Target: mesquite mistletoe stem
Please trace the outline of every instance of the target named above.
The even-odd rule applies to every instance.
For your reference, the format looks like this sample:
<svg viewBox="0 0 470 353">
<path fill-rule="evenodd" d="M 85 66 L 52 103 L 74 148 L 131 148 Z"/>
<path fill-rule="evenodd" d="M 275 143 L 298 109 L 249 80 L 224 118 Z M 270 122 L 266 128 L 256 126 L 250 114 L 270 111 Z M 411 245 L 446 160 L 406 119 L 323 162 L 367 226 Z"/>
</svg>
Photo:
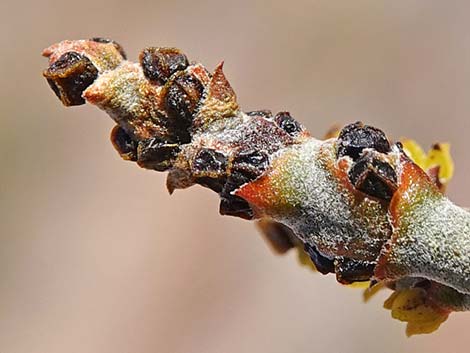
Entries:
<svg viewBox="0 0 470 353">
<path fill-rule="evenodd" d="M 122 47 L 113 41 L 95 38 L 90 40 L 65 41 L 47 48 L 42 55 L 48 56 L 50 67 L 43 72 L 52 89 L 66 106 L 90 103 L 106 111 L 117 124 L 111 134 L 112 143 L 122 157 L 148 169 L 168 172 L 167 187 L 170 192 L 199 184 L 220 194 L 220 213 L 248 219 L 259 219 L 261 229 L 281 253 L 292 247 L 303 247 L 319 272 L 335 274 L 338 281 L 345 284 L 370 280 L 372 285 L 382 284 L 396 291 L 386 304 L 397 318 L 409 322 L 408 333 L 429 332 L 438 327 L 451 311 L 470 310 L 470 213 L 452 204 L 442 193 L 443 182 L 434 169 L 423 171 L 407 154 L 401 143 L 392 144 L 382 131 L 358 122 L 344 127 L 338 135 L 323 141 L 310 136 L 304 127 L 285 111 L 274 115 L 269 111 L 241 112 L 234 91 L 224 75 L 221 62 L 211 74 L 202 64 L 190 63 L 184 54 L 175 48 L 147 48 L 140 55 L 138 64 L 127 61 Z"/>
</svg>

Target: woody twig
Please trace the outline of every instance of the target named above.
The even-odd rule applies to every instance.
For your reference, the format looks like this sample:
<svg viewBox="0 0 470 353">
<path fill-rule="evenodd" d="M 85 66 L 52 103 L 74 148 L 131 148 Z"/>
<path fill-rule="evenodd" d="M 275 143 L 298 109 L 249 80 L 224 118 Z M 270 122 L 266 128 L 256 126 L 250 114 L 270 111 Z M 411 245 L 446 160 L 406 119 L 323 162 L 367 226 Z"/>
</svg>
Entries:
<svg viewBox="0 0 470 353">
<path fill-rule="evenodd" d="M 145 168 L 168 173 L 167 186 L 169 193 L 198 184 L 217 192 L 220 197 L 220 214 L 258 221 L 261 229 L 277 251 L 282 253 L 292 248 L 303 249 L 319 273 L 333 273 L 341 284 L 364 282 L 372 289 L 382 285 L 395 290 L 385 305 L 395 318 L 408 322 L 408 334 L 432 332 L 445 320 L 450 312 L 470 310 L 470 214 L 447 199 L 443 193 L 451 167 L 444 145 L 437 145 L 433 151 L 436 162 L 431 165 L 412 142 L 392 143 L 381 130 L 358 122 L 349 125 L 327 140 L 313 138 L 287 111 L 274 114 L 266 110 L 244 112 L 240 110 L 235 94 L 224 74 L 222 62 L 211 74 L 202 64 L 192 63 L 176 48 L 146 48 L 140 55 L 138 64 L 127 61 L 121 46 L 115 42 L 99 38 L 89 40 L 63 41 L 44 50 L 43 55 L 50 59 L 44 77 L 65 106 L 89 103 L 105 111 L 117 124 L 111 134 L 111 141 L 122 158 Z"/>
</svg>

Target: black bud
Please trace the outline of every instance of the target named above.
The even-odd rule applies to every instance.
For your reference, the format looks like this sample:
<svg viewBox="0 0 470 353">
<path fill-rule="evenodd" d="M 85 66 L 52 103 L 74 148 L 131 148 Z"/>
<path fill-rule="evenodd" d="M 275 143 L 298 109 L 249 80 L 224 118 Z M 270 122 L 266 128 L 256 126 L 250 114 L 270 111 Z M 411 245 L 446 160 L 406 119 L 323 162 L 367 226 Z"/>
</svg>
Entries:
<svg viewBox="0 0 470 353">
<path fill-rule="evenodd" d="M 242 185 L 252 181 L 262 174 L 267 167 L 269 160 L 267 155 L 261 152 L 249 150 L 247 151 L 240 151 L 233 159 L 230 171 L 225 184 L 220 194 L 221 198 L 220 209 L 220 214 L 234 216 L 249 220 L 254 217 L 253 211 L 248 202 L 241 198 L 232 194 L 233 191 L 237 189 Z"/>
<path fill-rule="evenodd" d="M 254 180 L 264 172 L 268 166 L 269 162 L 269 159 L 268 155 L 260 151 L 254 150 L 240 151 L 234 158 L 232 162 L 232 166 L 231 173 L 233 177 L 237 177 L 241 180 L 239 186 L 246 182 Z"/>
<path fill-rule="evenodd" d="M 375 262 L 363 261 L 351 259 L 343 258 L 339 258 L 335 261 L 336 263 L 335 269 L 337 281 L 343 284 L 350 284 L 354 282 L 369 281 L 373 275 L 376 264 Z"/>
<path fill-rule="evenodd" d="M 196 155 L 193 161 L 192 166 L 193 173 L 216 173 L 220 175 L 225 175 L 226 170 L 227 166 L 227 159 L 225 155 L 212 149 L 202 148 Z"/>
<path fill-rule="evenodd" d="M 296 135 L 303 130 L 303 129 L 302 125 L 295 120 L 288 112 L 279 112 L 274 118 L 274 120 L 280 128 L 287 132 L 290 135 L 294 136 Z"/>
<path fill-rule="evenodd" d="M 88 58 L 76 52 L 66 52 L 46 70 L 42 73 L 52 89 L 65 106 L 83 105 L 86 102 L 82 96 L 83 91 L 95 81 L 98 76 L 98 70 Z"/>
<path fill-rule="evenodd" d="M 323 274 L 334 273 L 335 269 L 334 263 L 334 259 L 331 259 L 323 255 L 317 250 L 315 246 L 305 243 L 304 248 L 305 251 L 309 256 L 318 271 Z"/>
<path fill-rule="evenodd" d="M 349 172 L 349 178 L 352 184 L 359 190 L 369 195 L 385 200 L 390 200 L 397 187 L 397 177 L 393 168 L 387 163 L 374 158 L 368 155 L 361 157 L 354 163 Z"/>
<path fill-rule="evenodd" d="M 133 140 L 131 136 L 126 133 L 124 129 L 117 125 L 113 129 L 111 133 L 111 141 L 114 147 L 118 152 L 123 159 L 133 161 L 137 161 L 137 141 Z"/>
<path fill-rule="evenodd" d="M 249 205 L 247 201 L 237 196 L 231 195 L 225 195 L 221 197 L 219 212 L 222 215 L 226 215 L 238 217 L 244 219 L 249 220 L 253 219 L 254 215 L 253 211 Z"/>
<path fill-rule="evenodd" d="M 168 80 L 175 72 L 184 70 L 188 65 L 188 59 L 181 51 L 175 48 L 156 48 L 152 47 L 144 49 L 142 52 L 139 59 L 145 76 L 150 80 L 162 85 L 168 81 Z"/>
<path fill-rule="evenodd" d="M 138 155 L 137 163 L 142 167 L 159 171 L 165 171 L 171 168 L 173 160 L 175 159 L 180 150 L 178 144 L 169 144 L 165 142 L 160 141 L 154 138 L 139 142 L 137 151 Z"/>
<path fill-rule="evenodd" d="M 349 156 L 354 160 L 358 159 L 362 152 L 366 148 L 372 148 L 379 152 L 384 153 L 390 152 L 390 144 L 384 133 L 378 129 L 367 125 L 363 125 L 360 121 L 355 123 L 348 125 L 341 130 L 337 142 L 337 157 Z"/>
<path fill-rule="evenodd" d="M 196 78 L 186 73 L 182 73 L 167 83 L 165 87 L 164 100 L 164 106 L 169 118 L 169 123 L 177 136 L 179 142 L 184 143 L 189 142 L 190 138 L 189 130 L 192 124 L 193 116 L 196 112 L 198 106 L 203 94 L 204 88 L 200 81 Z"/>
</svg>

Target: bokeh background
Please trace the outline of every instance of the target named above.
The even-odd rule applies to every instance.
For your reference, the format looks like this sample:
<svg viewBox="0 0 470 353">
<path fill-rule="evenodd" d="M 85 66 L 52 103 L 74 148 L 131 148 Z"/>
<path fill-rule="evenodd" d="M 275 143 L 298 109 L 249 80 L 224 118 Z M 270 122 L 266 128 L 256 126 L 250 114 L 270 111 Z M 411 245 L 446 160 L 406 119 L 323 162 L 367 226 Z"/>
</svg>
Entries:
<svg viewBox="0 0 470 353">
<path fill-rule="evenodd" d="M 381 293 L 368 304 L 361 303 L 361 291 L 337 286 L 333 277 L 314 274 L 299 266 L 293 253 L 283 257 L 274 256 L 250 222 L 219 216 L 217 196 L 197 186 L 170 196 L 165 191 L 165 175 L 147 171 L 121 160 L 107 139 L 113 123 L 104 113 L 87 106 L 64 109 L 40 75 L 47 63 L 40 55 L 42 48 L 60 40 L 104 36 L 120 41 L 133 61 L 144 46 L 176 46 L 211 69 L 223 58 L 226 72 L 245 110 L 264 108 L 289 111 L 319 137 L 334 123 L 342 124 L 360 119 L 384 129 L 391 137 L 412 136 L 425 146 L 437 141 L 450 141 L 457 169 L 448 193 L 458 204 L 470 206 L 469 170 L 470 60 L 470 3 L 466 1 L 409 0 L 393 1 L 361 0 L 355 1 L 307 0 L 277 1 L 142 1 L 85 0 L 72 2 L 45 0 L 0 3 L 0 145 L 0 353 L 70 352 L 104 353 L 191 352 L 197 353 L 282 352 L 468 352 L 470 313 L 453 314 L 437 333 L 406 339 L 404 324 L 392 319 L 381 306 L 388 293 Z"/>
</svg>

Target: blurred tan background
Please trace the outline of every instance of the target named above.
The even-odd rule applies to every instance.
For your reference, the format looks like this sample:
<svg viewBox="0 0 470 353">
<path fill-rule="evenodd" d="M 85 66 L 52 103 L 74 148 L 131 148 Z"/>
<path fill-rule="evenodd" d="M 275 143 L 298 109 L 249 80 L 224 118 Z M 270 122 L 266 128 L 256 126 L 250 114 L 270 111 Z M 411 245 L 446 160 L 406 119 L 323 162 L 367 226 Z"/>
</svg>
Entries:
<svg viewBox="0 0 470 353">
<path fill-rule="evenodd" d="M 47 0 L 0 3 L 1 78 L 0 135 L 0 353 L 68 352 L 107 353 L 190 352 L 201 353 L 300 352 L 468 352 L 470 313 L 453 314 L 436 334 L 406 339 L 403 324 L 390 318 L 389 312 L 381 308 L 386 292 L 363 305 L 360 291 L 338 286 L 332 276 L 315 275 L 300 267 L 292 253 L 282 258 L 273 255 L 250 222 L 219 216 L 217 196 L 197 186 L 169 197 L 164 187 L 165 175 L 146 171 L 121 160 L 107 139 L 114 123 L 102 112 L 87 106 L 65 109 L 55 97 L 40 74 L 47 61 L 39 56 L 43 48 L 59 40 L 104 36 L 120 41 L 133 61 L 145 45 L 179 46 L 192 58 L 212 68 L 224 58 L 225 69 L 244 109 L 288 110 L 319 137 L 335 122 L 343 124 L 359 119 L 382 128 L 393 137 L 410 136 L 427 146 L 436 141 L 451 141 L 457 169 L 449 194 L 457 203 L 470 206 L 468 138 L 470 117 L 470 3 L 466 1 L 334 1 L 328 0 L 256 1 L 90 1 L 70 2 Z"/>
</svg>

